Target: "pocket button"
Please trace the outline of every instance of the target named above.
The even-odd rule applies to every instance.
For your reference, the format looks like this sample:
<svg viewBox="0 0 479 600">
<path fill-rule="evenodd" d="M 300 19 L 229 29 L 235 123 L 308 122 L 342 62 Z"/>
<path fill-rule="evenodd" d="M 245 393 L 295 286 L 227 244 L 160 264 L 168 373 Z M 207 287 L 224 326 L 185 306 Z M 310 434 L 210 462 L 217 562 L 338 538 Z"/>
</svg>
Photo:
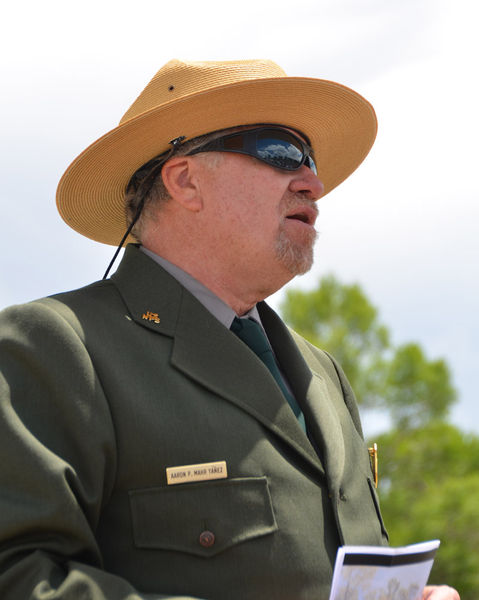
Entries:
<svg viewBox="0 0 479 600">
<path fill-rule="evenodd" d="M 215 534 L 210 531 L 206 530 L 201 533 L 199 537 L 199 541 L 200 545 L 206 548 L 213 546 L 215 542 Z"/>
</svg>

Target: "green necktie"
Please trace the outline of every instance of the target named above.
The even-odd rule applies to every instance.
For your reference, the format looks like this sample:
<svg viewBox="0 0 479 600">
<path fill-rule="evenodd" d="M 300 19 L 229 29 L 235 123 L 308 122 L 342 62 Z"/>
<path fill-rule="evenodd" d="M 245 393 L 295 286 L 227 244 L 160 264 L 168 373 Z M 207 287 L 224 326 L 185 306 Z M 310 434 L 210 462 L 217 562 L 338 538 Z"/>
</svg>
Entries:
<svg viewBox="0 0 479 600">
<path fill-rule="evenodd" d="M 261 326 L 254 319 L 246 318 L 242 319 L 235 317 L 231 326 L 231 331 L 237 335 L 260 359 L 270 371 L 285 397 L 304 431 L 306 432 L 306 426 L 304 416 L 298 403 L 286 386 L 282 377 L 271 348 Z"/>
</svg>

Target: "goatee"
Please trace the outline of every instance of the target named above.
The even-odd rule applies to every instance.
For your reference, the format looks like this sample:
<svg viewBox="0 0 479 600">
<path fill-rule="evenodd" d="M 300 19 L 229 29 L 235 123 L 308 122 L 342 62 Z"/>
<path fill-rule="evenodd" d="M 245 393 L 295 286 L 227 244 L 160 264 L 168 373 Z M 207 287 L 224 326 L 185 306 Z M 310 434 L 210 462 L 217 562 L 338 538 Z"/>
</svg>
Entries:
<svg viewBox="0 0 479 600">
<path fill-rule="evenodd" d="M 303 275 L 311 269 L 313 262 L 313 249 L 317 236 L 317 232 L 311 227 L 311 231 L 306 235 L 303 234 L 303 238 L 301 242 L 297 242 L 290 239 L 284 229 L 280 229 L 275 248 L 276 255 L 280 261 L 292 275 Z"/>
</svg>

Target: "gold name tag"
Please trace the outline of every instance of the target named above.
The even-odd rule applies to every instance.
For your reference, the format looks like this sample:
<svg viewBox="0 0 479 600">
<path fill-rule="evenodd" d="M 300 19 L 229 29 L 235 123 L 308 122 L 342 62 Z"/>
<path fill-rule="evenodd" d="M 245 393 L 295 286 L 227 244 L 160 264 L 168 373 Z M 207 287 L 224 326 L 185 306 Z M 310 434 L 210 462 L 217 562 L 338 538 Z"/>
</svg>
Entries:
<svg viewBox="0 0 479 600">
<path fill-rule="evenodd" d="M 171 485 L 190 482 L 210 480 L 227 478 L 227 470 L 226 461 L 217 461 L 219 462 L 206 463 L 166 468 L 167 484 Z"/>
</svg>

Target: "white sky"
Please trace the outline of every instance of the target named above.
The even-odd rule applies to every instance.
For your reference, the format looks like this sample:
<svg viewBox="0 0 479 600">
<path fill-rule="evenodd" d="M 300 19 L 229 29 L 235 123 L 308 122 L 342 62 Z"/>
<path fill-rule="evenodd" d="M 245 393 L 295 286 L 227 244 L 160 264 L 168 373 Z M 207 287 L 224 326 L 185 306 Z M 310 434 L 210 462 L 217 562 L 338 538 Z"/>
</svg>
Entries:
<svg viewBox="0 0 479 600">
<path fill-rule="evenodd" d="M 102 276 L 113 249 L 87 240 L 65 226 L 57 214 L 54 201 L 56 185 L 67 165 L 89 144 L 114 126 L 155 72 L 171 58 L 198 59 L 273 58 L 291 75 L 320 77 L 341 82 L 363 94 L 376 108 L 380 128 L 376 145 L 358 172 L 320 203 L 320 237 L 314 271 L 289 286 L 312 287 L 320 276 L 332 271 L 343 283 L 360 282 L 398 342 L 418 340 L 431 358 L 446 357 L 461 397 L 452 419 L 464 429 L 479 432 L 479 408 L 476 398 L 475 376 L 479 363 L 478 203 L 477 171 L 479 128 L 477 0 L 244 0 L 240 3 L 211 0 L 170 3 L 160 0 L 67 2 L 55 0 L 25 1 L 3 7 L 0 46 L 0 168 L 3 235 L 0 242 L 0 307 L 86 284 Z M 282 295 L 278 294 L 271 301 L 277 307 Z"/>
</svg>

